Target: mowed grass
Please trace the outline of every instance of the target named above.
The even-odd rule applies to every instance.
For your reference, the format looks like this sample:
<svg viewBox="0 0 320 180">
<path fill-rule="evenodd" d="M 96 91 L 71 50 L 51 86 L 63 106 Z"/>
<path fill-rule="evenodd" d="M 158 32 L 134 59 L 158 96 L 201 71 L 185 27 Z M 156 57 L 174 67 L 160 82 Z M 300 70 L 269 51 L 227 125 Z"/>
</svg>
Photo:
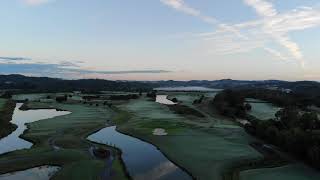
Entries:
<svg viewBox="0 0 320 180">
<path fill-rule="evenodd" d="M 262 103 L 258 102 L 260 103 L 250 103 L 250 104 L 252 108 L 250 112 L 249 110 L 249 114 L 261 120 L 268 120 L 274 118 L 275 118 L 276 111 L 277 112 L 282 108 L 274 106 L 270 103 L 266 103 L 260 102 Z"/>
<path fill-rule="evenodd" d="M 244 171 L 240 173 L 240 180 L 319 180 L 320 178 L 320 173 L 315 170 L 308 167 L 302 164 L 292 164 L 286 166 L 274 168 L 267 168 L 250 170 Z"/>
<path fill-rule="evenodd" d="M 131 115 L 128 121 L 118 127 L 120 131 L 145 140 L 154 144 L 173 161 L 189 171 L 196 179 L 213 179 L 217 180 L 221 179 L 226 169 L 231 168 L 235 164 L 244 161 L 256 160 L 262 158 L 262 155 L 249 146 L 249 142 L 253 141 L 253 138 L 246 134 L 244 130 L 240 128 L 206 128 L 195 123 L 191 123 L 193 119 L 188 119 L 179 115 L 175 114 L 164 105 L 143 98 L 136 100 L 132 100 L 128 103 L 117 106 L 124 111 L 128 111 Z M 158 136 L 152 135 L 153 128 L 163 128 L 168 132 L 168 136 Z"/>
<path fill-rule="evenodd" d="M 35 102 L 29 102 L 29 108 L 40 108 L 52 107 L 69 111 L 73 113 L 63 116 L 56 117 L 49 119 L 43 120 L 28 124 L 29 129 L 24 133 L 22 137 L 35 143 L 33 147 L 30 149 L 16 151 L 6 154 L 0 156 L 0 174 L 20 170 L 43 165 L 57 165 L 63 168 L 52 178 L 55 179 L 64 180 L 77 179 L 75 180 L 99 179 L 100 175 L 105 165 L 103 160 L 94 159 L 89 152 L 89 148 L 94 145 L 85 139 L 91 133 L 104 127 L 105 127 L 106 122 L 112 115 L 112 110 L 103 105 L 99 107 L 80 104 L 75 103 L 71 104 L 50 103 L 50 104 Z M 115 178 L 120 177 L 125 177 L 122 169 L 117 168 L 115 171 Z M 54 150 L 53 145 L 62 148 L 59 150 Z M 117 158 L 115 163 L 119 163 Z"/>
<path fill-rule="evenodd" d="M 40 93 L 38 94 L 21 94 L 13 95 L 12 99 L 15 100 L 24 100 L 28 99 L 30 101 L 34 101 L 39 100 L 43 98 L 45 98 L 48 96 L 56 95 L 52 93 Z"/>
<path fill-rule="evenodd" d="M 0 112 L 6 103 L 7 101 L 7 100 L 2 98 L 0 98 Z"/>
</svg>

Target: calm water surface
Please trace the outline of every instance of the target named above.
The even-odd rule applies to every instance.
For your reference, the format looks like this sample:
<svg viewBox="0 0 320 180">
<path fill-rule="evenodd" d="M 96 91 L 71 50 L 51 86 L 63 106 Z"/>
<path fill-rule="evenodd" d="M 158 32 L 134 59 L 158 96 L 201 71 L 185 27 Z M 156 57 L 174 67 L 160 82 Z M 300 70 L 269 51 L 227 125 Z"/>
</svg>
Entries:
<svg viewBox="0 0 320 180">
<path fill-rule="evenodd" d="M 14 111 L 12 119 L 12 123 L 17 125 L 18 127 L 16 130 L 6 137 L 2 138 L 0 141 L 0 154 L 13 151 L 16 150 L 30 148 L 32 145 L 32 143 L 27 141 L 20 138 L 19 137 L 27 128 L 25 124 L 28 123 L 34 122 L 40 120 L 51 118 L 58 116 L 69 114 L 71 112 L 65 111 L 58 111 L 54 109 L 29 110 L 25 111 L 19 110 L 19 109 L 22 105 L 22 103 L 17 103 L 17 104 Z"/>
<path fill-rule="evenodd" d="M 111 144 L 121 149 L 123 153 L 122 157 L 128 170 L 130 175 L 136 180 L 144 180 L 148 179 L 157 180 L 190 180 L 192 179 L 189 175 L 174 164 L 170 161 L 154 146 L 150 144 L 133 137 L 125 135 L 120 133 L 115 130 L 115 126 L 111 127 L 108 127 L 101 130 L 96 133 L 89 136 L 88 139 L 95 142 L 105 144 Z"/>
<path fill-rule="evenodd" d="M 163 104 L 170 105 L 172 105 L 177 104 L 168 99 L 167 98 L 168 95 L 157 95 L 156 98 L 156 102 Z"/>
<path fill-rule="evenodd" d="M 221 91 L 221 89 L 215 89 L 209 88 L 198 86 L 182 86 L 180 87 L 166 87 L 156 88 L 153 90 L 164 91 L 188 91 L 192 92 L 193 91 L 197 91 L 210 92 Z"/>
<path fill-rule="evenodd" d="M 60 168 L 61 167 L 51 166 L 40 166 L 42 167 L 38 167 L 21 171 L 0 175 L 0 180 L 49 180 Z"/>
</svg>

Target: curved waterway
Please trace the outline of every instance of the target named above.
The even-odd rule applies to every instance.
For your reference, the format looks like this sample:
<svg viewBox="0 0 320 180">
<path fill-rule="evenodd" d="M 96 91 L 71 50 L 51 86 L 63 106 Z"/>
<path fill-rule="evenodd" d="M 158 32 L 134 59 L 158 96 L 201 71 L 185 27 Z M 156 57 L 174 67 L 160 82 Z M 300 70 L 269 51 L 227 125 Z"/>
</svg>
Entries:
<svg viewBox="0 0 320 180">
<path fill-rule="evenodd" d="M 58 170 L 59 172 L 60 167 L 52 166 L 40 166 L 42 167 L 38 167 L 21 171 L 18 171 L 10 173 L 0 175 L 0 180 L 49 180 Z"/>
<path fill-rule="evenodd" d="M 173 163 L 169 160 L 153 145 L 130 136 L 125 135 L 116 131 L 116 127 L 112 126 L 103 129 L 89 136 L 88 139 L 91 141 L 103 144 L 114 145 L 118 148 L 122 150 L 122 158 L 131 177 L 135 180 L 143 180 L 147 179 L 158 180 L 190 180 L 192 179 L 188 174 Z"/>
<path fill-rule="evenodd" d="M 18 126 L 16 130 L 6 137 L 5 137 L 0 140 L 0 154 L 10 152 L 15 150 L 31 148 L 32 144 L 32 143 L 20 138 L 19 136 L 27 129 L 26 123 L 29 123 L 34 122 L 40 120 L 52 118 L 58 116 L 69 114 L 72 112 L 64 111 L 58 111 L 55 109 L 49 109 L 31 110 L 23 111 L 19 109 L 22 105 L 22 103 L 17 103 L 12 117 L 11 123 L 15 124 Z"/>
</svg>

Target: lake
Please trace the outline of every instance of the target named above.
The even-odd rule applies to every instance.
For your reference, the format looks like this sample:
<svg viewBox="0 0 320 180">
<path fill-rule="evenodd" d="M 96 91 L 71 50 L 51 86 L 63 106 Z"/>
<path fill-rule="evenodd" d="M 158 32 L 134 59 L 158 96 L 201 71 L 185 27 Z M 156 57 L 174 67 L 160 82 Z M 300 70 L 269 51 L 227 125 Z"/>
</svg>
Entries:
<svg viewBox="0 0 320 180">
<path fill-rule="evenodd" d="M 6 137 L 0 139 L 0 154 L 10 152 L 15 150 L 31 148 L 33 144 L 30 142 L 20 138 L 19 136 L 23 134 L 23 133 L 27 128 L 26 124 L 29 123 L 45 119 L 53 118 L 53 117 L 65 115 L 69 114 L 72 112 L 64 111 L 58 111 L 55 109 L 49 109 L 31 110 L 23 111 L 19 109 L 22 105 L 22 103 L 17 103 L 12 117 L 11 123 L 15 124 L 19 127 L 16 130 Z"/>
</svg>

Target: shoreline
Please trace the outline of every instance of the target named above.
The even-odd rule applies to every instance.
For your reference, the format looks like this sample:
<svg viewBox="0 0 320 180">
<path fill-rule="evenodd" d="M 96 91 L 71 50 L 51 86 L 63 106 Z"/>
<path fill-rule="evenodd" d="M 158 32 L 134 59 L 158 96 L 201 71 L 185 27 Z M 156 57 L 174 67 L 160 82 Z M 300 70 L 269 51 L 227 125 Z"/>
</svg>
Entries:
<svg viewBox="0 0 320 180">
<path fill-rule="evenodd" d="M 3 125 L 0 130 L 0 139 L 1 139 L 8 136 L 9 135 L 14 131 L 16 130 L 18 126 L 12 123 L 11 123 L 14 110 L 16 106 L 16 104 L 13 100 L 9 99 L 5 104 L 3 108 L 1 109 L 0 114 L 0 124 Z"/>
</svg>

